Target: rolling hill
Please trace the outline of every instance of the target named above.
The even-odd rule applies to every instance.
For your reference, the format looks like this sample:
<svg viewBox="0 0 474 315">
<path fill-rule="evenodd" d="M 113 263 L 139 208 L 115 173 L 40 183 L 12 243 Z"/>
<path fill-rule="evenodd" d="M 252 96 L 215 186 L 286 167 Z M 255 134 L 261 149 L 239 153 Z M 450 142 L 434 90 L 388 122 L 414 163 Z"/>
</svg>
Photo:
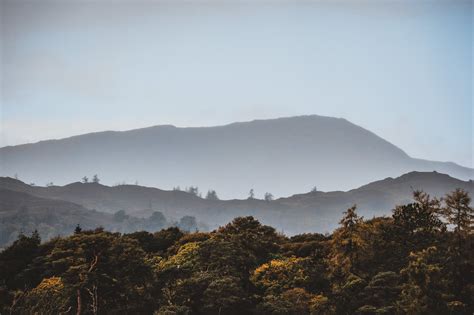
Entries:
<svg viewBox="0 0 474 315">
<path fill-rule="evenodd" d="M 309 190 L 315 185 L 322 190 L 350 189 L 381 178 L 398 176 L 411 171 L 437 171 L 464 180 L 473 179 L 474 170 L 453 163 L 435 162 L 412 158 L 400 149 L 369 131 L 342 119 L 313 115 L 229 124 L 224 126 L 193 128 L 182 128 L 166 125 L 121 132 L 110 131 L 94 133 L 63 139 L 0 148 L 1 174 L 8 177 L 17 174 L 25 181 L 40 184 L 51 182 L 62 185 L 78 180 L 86 175 L 98 174 L 103 183 L 112 184 L 120 182 L 138 182 L 143 185 L 169 189 L 178 185 L 197 185 L 204 193 L 208 189 L 215 189 L 220 197 L 229 198 L 238 196 L 245 197 L 250 188 L 254 188 L 256 193 L 261 196 L 268 191 L 277 196 L 287 196 Z"/>
<path fill-rule="evenodd" d="M 394 206 L 411 202 L 413 190 L 422 189 L 433 196 L 440 197 L 457 188 L 462 188 L 474 196 L 474 182 L 458 180 L 447 175 L 435 172 L 411 172 L 396 178 L 387 178 L 347 191 L 337 191 L 327 192 L 317 191 L 269 201 L 259 199 L 207 200 L 183 191 L 169 191 L 135 185 L 121 185 L 112 187 L 96 183 L 74 183 L 63 186 L 40 187 L 28 185 L 18 180 L 6 177 L 0 178 L 0 189 L 9 190 L 55 201 L 66 201 L 70 203 L 79 204 L 85 208 L 113 214 L 119 210 L 125 210 L 129 215 L 146 218 L 156 211 L 163 212 L 167 218 L 174 219 L 188 215 L 192 216 L 214 228 L 229 221 L 238 216 L 253 215 L 265 223 L 273 225 L 289 234 L 308 232 L 328 232 L 335 228 L 342 212 L 354 204 L 358 205 L 359 213 L 367 217 L 389 215 Z"/>
<path fill-rule="evenodd" d="M 112 227 L 114 223 L 113 215 L 105 213 L 89 210 L 80 205 L 66 201 L 60 200 L 54 200 L 42 198 L 19 191 L 8 190 L 2 188 L 0 191 L 0 248 L 5 245 L 14 241 L 20 232 L 28 234 L 35 230 L 39 231 L 42 238 L 47 239 L 60 235 L 67 235 L 72 233 L 79 223 L 83 228 L 90 229 L 102 226 Z"/>
</svg>

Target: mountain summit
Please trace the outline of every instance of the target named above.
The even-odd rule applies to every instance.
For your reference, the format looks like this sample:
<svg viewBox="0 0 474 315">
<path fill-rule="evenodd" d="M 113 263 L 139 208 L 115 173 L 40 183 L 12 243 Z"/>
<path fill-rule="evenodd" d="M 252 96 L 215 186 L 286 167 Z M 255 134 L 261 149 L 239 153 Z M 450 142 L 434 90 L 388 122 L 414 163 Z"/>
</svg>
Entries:
<svg viewBox="0 0 474 315">
<path fill-rule="evenodd" d="M 85 175 L 99 174 L 104 183 L 131 182 L 137 181 L 143 185 L 170 188 L 174 186 L 198 186 L 204 193 L 209 189 L 215 189 L 221 198 L 242 197 L 252 188 L 258 196 L 266 192 L 279 196 L 289 195 L 303 191 L 308 191 L 315 186 L 320 190 L 345 190 L 385 177 L 395 177 L 411 171 L 437 171 L 464 180 L 473 178 L 474 170 L 447 162 L 436 162 L 412 158 L 399 148 L 371 132 L 343 119 L 313 115 L 235 123 L 223 126 L 182 128 L 166 125 L 120 132 L 108 131 L 88 134 L 62 139 L 0 148 L 1 174 L 8 175 L 18 174 L 22 180 L 39 183 L 51 182 L 62 184 L 78 180 Z"/>
</svg>

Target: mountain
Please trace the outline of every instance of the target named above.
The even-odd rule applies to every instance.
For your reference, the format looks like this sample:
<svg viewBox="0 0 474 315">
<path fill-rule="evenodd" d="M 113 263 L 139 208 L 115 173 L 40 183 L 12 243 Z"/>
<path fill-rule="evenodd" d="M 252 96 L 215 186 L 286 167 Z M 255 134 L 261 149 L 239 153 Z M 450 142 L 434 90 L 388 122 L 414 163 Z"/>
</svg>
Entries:
<svg viewBox="0 0 474 315">
<path fill-rule="evenodd" d="M 179 128 L 167 125 L 120 132 L 109 131 L 94 133 L 63 139 L 0 148 L 1 172 L 4 176 L 17 174 L 25 181 L 40 184 L 51 182 L 63 184 L 78 180 L 86 175 L 98 174 L 104 183 L 113 184 L 121 182 L 138 182 L 143 185 L 168 188 L 179 185 L 186 186 L 197 185 L 202 190 L 215 189 L 220 197 L 229 198 L 239 196 L 243 198 L 252 187 L 259 196 L 269 191 L 277 196 L 286 196 L 310 190 L 314 185 L 323 190 L 350 189 L 381 178 L 398 176 L 411 171 L 437 171 L 464 180 L 474 178 L 474 170 L 450 163 L 428 161 L 412 158 L 400 149 L 369 131 L 342 119 L 314 115 L 237 123 L 214 127 Z"/>
<path fill-rule="evenodd" d="M 102 212 L 114 213 L 122 209 L 129 215 L 146 218 L 156 211 L 160 211 L 167 217 L 174 219 L 188 215 L 192 216 L 214 228 L 229 221 L 238 216 L 253 215 L 264 223 L 273 225 L 289 234 L 308 232 L 328 232 L 335 228 L 343 212 L 353 204 L 357 204 L 360 214 L 366 217 L 389 215 L 396 205 L 411 202 L 413 190 L 421 189 L 433 196 L 441 197 L 457 188 L 462 188 L 474 196 L 474 182 L 458 180 L 447 175 L 435 172 L 411 172 L 396 178 L 388 178 L 365 185 L 353 190 L 325 192 L 317 191 L 269 201 L 257 199 L 229 200 L 207 200 L 182 191 L 169 191 L 135 185 L 122 185 L 111 187 L 96 183 L 74 183 L 63 186 L 40 187 L 28 185 L 18 180 L 6 177 L 0 178 L 0 189 L 15 191 L 50 200 L 62 200 L 79 204 L 84 207 Z"/>
</svg>

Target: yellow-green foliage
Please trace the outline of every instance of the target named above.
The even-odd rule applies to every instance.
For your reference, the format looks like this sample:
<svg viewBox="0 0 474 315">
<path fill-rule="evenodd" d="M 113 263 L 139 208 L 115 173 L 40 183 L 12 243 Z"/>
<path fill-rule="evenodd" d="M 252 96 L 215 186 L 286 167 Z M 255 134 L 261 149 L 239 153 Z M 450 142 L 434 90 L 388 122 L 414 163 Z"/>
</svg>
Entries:
<svg viewBox="0 0 474 315">
<path fill-rule="evenodd" d="M 198 242 L 191 242 L 185 244 L 179 248 L 177 254 L 172 256 L 165 260 L 162 260 L 158 265 L 159 270 L 164 270 L 172 268 L 183 269 L 193 269 L 197 261 L 198 253 L 200 246 Z"/>
<path fill-rule="evenodd" d="M 43 294 L 47 293 L 47 294 L 60 292 L 64 287 L 61 277 L 50 277 L 52 278 L 47 278 L 43 279 L 39 285 L 31 291 L 32 293 L 39 294 Z"/>
<path fill-rule="evenodd" d="M 263 225 L 252 217 L 238 218 L 214 232 L 185 234 L 175 227 L 153 233 L 138 232 L 127 235 L 107 232 L 101 229 L 82 231 L 41 244 L 37 233 L 30 237 L 23 235 L 8 248 L 0 253 L 0 314 L 139 314 L 234 315 L 249 314 L 272 315 L 393 314 L 408 315 L 449 314 L 474 315 L 473 251 L 474 235 L 467 229 L 473 222 L 468 214 L 472 212 L 465 194 L 457 190 L 449 200 L 449 209 L 443 212 L 441 202 L 421 193 L 416 194 L 414 203 L 394 208 L 393 216 L 365 220 L 358 215 L 354 206 L 344 214 L 339 228 L 330 235 L 313 234 L 299 235 L 290 238 L 280 235 L 271 227 Z M 450 222 L 455 213 L 464 215 L 463 222 Z M 453 227 L 447 226 L 443 222 L 453 223 Z"/>
<path fill-rule="evenodd" d="M 296 287 L 302 287 L 306 285 L 309 279 L 305 267 L 305 262 L 308 260 L 304 258 L 288 257 L 290 258 L 276 259 L 262 265 L 254 270 L 251 280 L 257 286 L 271 292 L 281 292 Z"/>
<path fill-rule="evenodd" d="M 65 287 L 61 277 L 50 277 L 42 280 L 41 283 L 30 291 L 26 293 L 23 299 L 26 303 L 19 308 L 19 310 L 27 310 L 33 314 L 59 314 L 66 311 L 68 307 L 67 306 L 68 301 L 67 292 L 65 292 Z"/>
</svg>

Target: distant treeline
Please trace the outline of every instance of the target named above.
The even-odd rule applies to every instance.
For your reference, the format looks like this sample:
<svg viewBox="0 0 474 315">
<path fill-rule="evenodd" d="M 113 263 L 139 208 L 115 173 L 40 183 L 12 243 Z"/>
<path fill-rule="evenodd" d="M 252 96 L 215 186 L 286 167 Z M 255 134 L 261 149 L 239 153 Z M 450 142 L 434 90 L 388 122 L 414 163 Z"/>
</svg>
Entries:
<svg viewBox="0 0 474 315">
<path fill-rule="evenodd" d="M 415 192 L 413 203 L 395 207 L 391 216 L 366 219 L 359 217 L 355 206 L 344 212 L 339 228 L 329 235 L 305 234 L 290 237 L 277 233 L 274 228 L 261 224 L 252 217 L 240 217 L 212 232 L 184 232 L 175 226 L 153 233 L 144 231 L 125 234 L 108 232 L 102 229 L 86 230 L 77 227 L 74 234 L 68 237 L 58 237 L 41 244 L 39 234 L 22 235 L 10 246 L 0 253 L 0 314 L 7 314 L 228 314 L 299 315 L 310 314 L 474 314 L 474 271 L 473 230 L 474 212 L 467 193 L 457 189 L 441 201 L 421 192 Z"/>
<path fill-rule="evenodd" d="M 161 211 L 154 211 L 148 218 L 140 218 L 128 215 L 124 210 L 120 210 L 113 214 L 101 213 L 93 210 L 85 212 L 78 211 L 74 212 L 66 212 L 59 214 L 46 208 L 42 211 L 31 211 L 27 206 L 23 206 L 19 211 L 0 215 L 0 250 L 6 246 L 11 244 L 20 234 L 29 234 L 36 231 L 42 239 L 48 240 L 54 237 L 61 236 L 66 236 L 72 234 L 77 225 L 81 226 L 88 229 L 94 229 L 99 226 L 103 227 L 110 231 L 114 232 L 129 233 L 135 231 L 156 231 L 165 228 L 175 226 L 186 232 L 193 232 L 199 230 L 209 230 L 206 224 L 197 221 L 194 216 L 184 216 L 178 220 L 169 220 Z"/>
</svg>

